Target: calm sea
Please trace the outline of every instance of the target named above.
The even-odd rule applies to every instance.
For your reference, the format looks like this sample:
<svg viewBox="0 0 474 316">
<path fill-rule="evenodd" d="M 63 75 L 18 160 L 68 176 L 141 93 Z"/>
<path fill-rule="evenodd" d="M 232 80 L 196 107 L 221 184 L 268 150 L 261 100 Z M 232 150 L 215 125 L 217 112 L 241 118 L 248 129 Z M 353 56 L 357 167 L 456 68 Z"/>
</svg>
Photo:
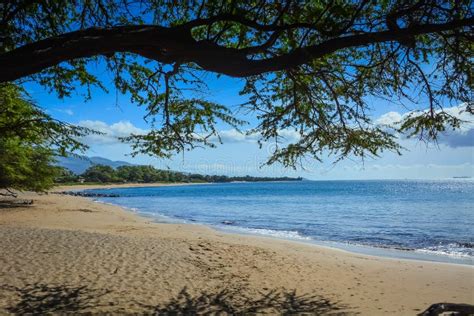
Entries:
<svg viewBox="0 0 474 316">
<path fill-rule="evenodd" d="M 405 258 L 474 264 L 474 181 L 469 179 L 454 179 L 439 181 L 312 181 L 290 182 L 210 184 L 170 187 L 109 189 L 105 192 L 120 195 L 115 198 L 100 198 L 99 201 L 127 207 L 143 215 L 153 217 L 156 221 L 205 224 L 223 230 L 246 234 L 254 234 L 321 244 L 369 254 Z M 97 193 L 105 190 L 90 190 Z"/>
</svg>

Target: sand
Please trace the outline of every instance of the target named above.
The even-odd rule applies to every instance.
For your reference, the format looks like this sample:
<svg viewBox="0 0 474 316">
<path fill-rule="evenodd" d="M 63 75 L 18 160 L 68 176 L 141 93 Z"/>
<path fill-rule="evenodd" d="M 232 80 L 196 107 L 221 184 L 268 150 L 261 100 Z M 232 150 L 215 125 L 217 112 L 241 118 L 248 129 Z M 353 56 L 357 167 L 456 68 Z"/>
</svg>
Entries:
<svg viewBox="0 0 474 316">
<path fill-rule="evenodd" d="M 22 194 L 21 199 L 35 199 L 34 205 L 14 205 L 0 202 L 0 314 L 17 313 L 109 313 L 116 314 L 139 313 L 219 313 L 228 314 L 302 312 L 312 314 L 415 315 L 432 304 L 442 302 L 474 304 L 474 270 L 472 266 L 372 257 L 334 249 L 269 238 L 227 234 L 199 225 L 158 224 L 117 207 L 94 202 L 85 198 L 52 194 L 39 196 L 35 194 Z"/>
</svg>

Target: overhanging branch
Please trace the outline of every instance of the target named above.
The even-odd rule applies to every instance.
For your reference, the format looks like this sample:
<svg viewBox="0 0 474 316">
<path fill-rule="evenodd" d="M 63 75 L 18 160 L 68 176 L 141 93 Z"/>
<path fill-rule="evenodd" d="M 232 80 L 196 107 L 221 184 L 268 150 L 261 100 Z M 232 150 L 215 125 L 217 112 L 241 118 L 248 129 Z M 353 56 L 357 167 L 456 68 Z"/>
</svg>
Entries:
<svg viewBox="0 0 474 316">
<path fill-rule="evenodd" d="M 152 25 L 130 26 L 120 26 L 108 28 L 94 28 L 68 33 L 26 45 L 0 55 L 0 82 L 12 81 L 36 73 L 65 61 L 101 55 L 110 55 L 117 52 L 131 53 L 164 63 L 194 63 L 206 70 L 235 77 L 245 77 L 275 71 L 293 68 L 342 49 L 363 46 L 381 42 L 400 41 L 417 35 L 442 32 L 467 27 L 474 25 L 474 18 L 467 18 L 439 24 L 427 24 L 376 32 L 345 36 L 334 38 L 315 45 L 295 49 L 288 53 L 265 59 L 251 59 L 247 56 L 253 49 L 245 48 L 239 49 L 223 47 L 208 41 L 197 41 L 192 37 L 188 27 L 179 26 L 170 28 Z"/>
</svg>

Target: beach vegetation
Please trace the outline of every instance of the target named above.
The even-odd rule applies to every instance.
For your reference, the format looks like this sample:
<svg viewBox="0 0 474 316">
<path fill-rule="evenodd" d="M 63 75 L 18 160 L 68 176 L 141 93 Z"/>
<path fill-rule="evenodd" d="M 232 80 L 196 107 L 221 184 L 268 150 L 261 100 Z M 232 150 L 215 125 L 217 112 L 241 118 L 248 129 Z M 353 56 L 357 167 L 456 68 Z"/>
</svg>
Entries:
<svg viewBox="0 0 474 316">
<path fill-rule="evenodd" d="M 307 158 L 321 160 L 329 155 L 337 158 L 377 156 L 385 150 L 400 153 L 399 134 L 433 141 L 441 131 L 458 128 L 462 122 L 442 109 L 450 104 L 465 102 L 467 111 L 472 113 L 473 74 L 472 70 L 474 17 L 471 0 L 445 1 L 405 1 L 391 0 L 369 1 L 190 1 L 162 0 L 126 1 L 122 0 L 46 1 L 14 0 L 0 4 L 0 83 L 34 81 L 60 97 L 67 97 L 78 90 L 90 99 L 95 89 L 126 94 L 133 103 L 146 108 L 146 118 L 153 128 L 147 133 L 132 135 L 121 140 L 132 145 L 134 153 L 168 157 L 196 147 L 213 147 L 220 142 L 218 127 L 228 125 L 240 131 L 248 117 L 256 118 L 256 123 L 246 132 L 259 135 L 260 144 L 271 141 L 276 143 L 267 162 L 295 166 Z M 246 101 L 236 106 L 217 102 L 210 97 L 207 83 L 221 76 L 241 79 L 241 93 Z M 395 126 L 377 126 L 370 114 L 374 107 L 385 106 L 392 102 L 405 106 L 411 114 Z M 299 136 L 288 144 L 283 141 L 289 129 Z M 111 82 L 105 81 L 104 70 L 110 74 Z"/>
<path fill-rule="evenodd" d="M 74 183 L 81 179 L 70 170 L 66 168 L 58 166 L 57 167 L 56 166 L 57 170 L 54 180 L 55 183 Z"/>
<path fill-rule="evenodd" d="M 269 177 L 241 176 L 207 175 L 191 173 L 187 173 L 176 171 L 158 169 L 152 166 L 141 165 L 127 166 L 120 166 L 115 169 L 109 166 L 103 165 L 93 165 L 80 175 L 76 175 L 64 168 L 60 168 L 65 176 L 57 178 L 56 182 L 60 183 L 75 184 L 81 179 L 87 184 L 94 183 L 100 184 L 107 183 L 174 183 L 178 182 L 183 183 L 217 183 L 240 182 L 253 182 L 276 181 L 301 181 L 303 178 L 281 177 Z"/>
<path fill-rule="evenodd" d="M 120 179 L 117 176 L 115 171 L 112 167 L 104 165 L 95 165 L 90 167 L 82 174 L 83 179 L 84 178 L 88 180 L 86 181 L 95 182 L 99 182 L 103 183 L 116 182 Z"/>
<path fill-rule="evenodd" d="M 66 155 L 71 152 L 84 150 L 88 147 L 76 139 L 92 131 L 85 128 L 74 126 L 54 119 L 35 104 L 21 87 L 13 84 L 0 84 L 0 195 L 15 195 L 15 190 L 27 190 L 42 192 L 54 185 L 54 181 L 59 171 L 54 159 L 55 155 Z"/>
</svg>

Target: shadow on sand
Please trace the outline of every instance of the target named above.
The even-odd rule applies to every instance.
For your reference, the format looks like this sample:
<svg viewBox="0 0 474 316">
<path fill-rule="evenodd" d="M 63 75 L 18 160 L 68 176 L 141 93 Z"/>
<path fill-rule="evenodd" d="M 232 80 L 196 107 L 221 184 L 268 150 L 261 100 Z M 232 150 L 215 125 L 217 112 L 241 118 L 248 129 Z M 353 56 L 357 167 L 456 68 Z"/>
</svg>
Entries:
<svg viewBox="0 0 474 316">
<path fill-rule="evenodd" d="M 202 292 L 196 295 L 192 295 L 185 286 L 176 297 L 162 304 L 156 305 L 149 305 L 141 303 L 137 303 L 142 309 L 142 314 L 149 315 L 245 315 L 266 314 L 289 315 L 351 315 L 358 314 L 339 302 L 332 301 L 317 295 L 297 295 L 296 291 L 270 290 L 261 293 L 256 297 L 250 298 L 244 296 L 236 290 L 222 290 L 215 293 Z M 100 298 L 111 292 L 107 290 L 92 290 L 86 287 L 52 286 L 37 283 L 20 288 L 4 285 L 0 289 L 11 293 L 19 297 L 19 301 L 14 305 L 6 308 L 5 311 L 16 315 L 61 314 L 97 313 L 94 309 L 103 306 L 107 306 L 108 314 L 114 313 L 110 304 L 99 304 Z M 441 303 L 432 305 L 425 311 L 419 315 L 433 316 L 451 312 L 455 315 L 473 315 L 474 305 Z M 117 306 L 117 313 L 127 313 L 127 310 Z"/>
<path fill-rule="evenodd" d="M 108 293 L 108 291 L 101 291 L 91 290 L 84 286 L 79 287 L 57 286 L 51 286 L 37 283 L 20 288 L 9 286 L 2 286 L 2 290 L 7 290 L 12 292 L 19 296 L 19 302 L 15 305 L 6 308 L 6 311 L 15 314 L 36 314 L 65 313 L 80 312 L 86 309 L 93 308 L 99 306 L 97 302 L 100 297 Z"/>
<path fill-rule="evenodd" d="M 285 315 L 301 314 L 320 315 L 328 314 L 335 315 L 346 315 L 345 307 L 336 302 L 332 302 L 317 295 L 297 295 L 295 291 L 284 291 L 272 290 L 261 293 L 258 298 L 247 298 L 243 296 L 236 290 L 224 290 L 213 293 L 203 292 L 197 295 L 191 295 L 187 288 L 183 288 L 176 297 L 160 305 L 149 305 L 141 303 L 137 303 L 146 315 L 217 315 L 243 315 L 265 313 Z M 43 284 L 34 284 L 21 288 L 2 286 L 2 290 L 6 290 L 19 297 L 19 301 L 14 305 L 6 308 L 6 311 L 15 314 L 58 314 L 71 313 L 76 314 L 94 312 L 94 308 L 107 305 L 99 305 L 100 297 L 111 292 L 91 290 L 86 287 L 51 286 Z M 120 313 L 127 312 L 117 306 Z M 110 304 L 106 310 L 110 311 Z"/>
<path fill-rule="evenodd" d="M 261 293 L 258 297 L 253 298 L 243 297 L 238 291 L 232 290 L 223 290 L 216 293 L 212 293 L 202 292 L 197 295 L 191 295 L 187 288 L 183 288 L 179 294 L 168 302 L 160 305 L 155 306 L 145 305 L 141 304 L 145 309 L 156 315 L 250 315 L 263 313 L 267 314 L 290 315 L 300 314 L 311 315 L 344 315 L 348 314 L 346 307 L 337 302 L 333 302 L 317 295 L 299 295 L 294 291 L 288 291 L 272 290 Z"/>
</svg>

